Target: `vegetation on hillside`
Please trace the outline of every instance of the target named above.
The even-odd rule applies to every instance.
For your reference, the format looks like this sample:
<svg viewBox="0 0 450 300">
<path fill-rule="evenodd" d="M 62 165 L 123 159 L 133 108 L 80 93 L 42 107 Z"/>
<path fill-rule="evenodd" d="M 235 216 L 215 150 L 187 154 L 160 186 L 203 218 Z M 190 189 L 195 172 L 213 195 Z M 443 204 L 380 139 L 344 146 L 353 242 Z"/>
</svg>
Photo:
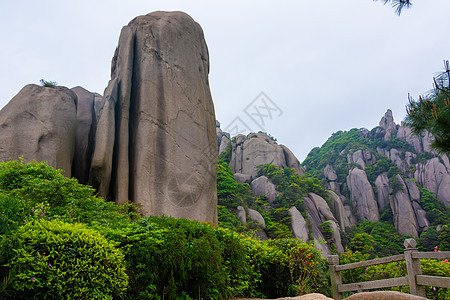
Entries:
<svg viewBox="0 0 450 300">
<path fill-rule="evenodd" d="M 102 299 L 223 299 L 234 297 L 276 297 L 302 294 L 311 292 L 330 293 L 327 263 L 314 246 L 293 238 L 264 241 L 255 240 L 248 234 L 240 234 L 231 230 L 200 222 L 156 216 L 145 218 L 138 215 L 132 205 L 117 206 L 97 197 L 91 187 L 81 185 L 74 179 L 65 178 L 60 172 L 42 163 L 24 163 L 20 161 L 0 162 L 0 294 L 1 299 L 61 299 L 65 298 Z M 242 203 L 248 200 L 238 198 L 247 191 L 221 191 L 223 199 L 236 199 Z"/>
</svg>

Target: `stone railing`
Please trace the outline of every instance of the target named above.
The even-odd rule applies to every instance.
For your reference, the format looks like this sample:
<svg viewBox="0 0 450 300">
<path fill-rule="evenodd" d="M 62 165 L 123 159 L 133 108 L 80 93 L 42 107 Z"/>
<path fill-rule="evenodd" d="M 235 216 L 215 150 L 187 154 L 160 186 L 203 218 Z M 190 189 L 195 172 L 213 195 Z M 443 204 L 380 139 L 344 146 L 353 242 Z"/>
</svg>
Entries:
<svg viewBox="0 0 450 300">
<path fill-rule="evenodd" d="M 425 297 L 425 286 L 433 286 L 437 287 L 450 288 L 450 277 L 427 276 L 422 274 L 420 259 L 450 259 L 450 251 L 440 252 L 418 252 L 417 243 L 414 239 L 408 239 L 404 241 L 405 250 L 403 254 L 387 257 L 343 265 L 339 265 L 339 255 L 334 255 L 328 256 L 328 260 L 330 271 L 332 292 L 334 299 L 342 299 L 342 293 L 347 292 L 356 291 L 361 292 L 365 290 L 379 289 L 384 288 L 400 286 L 410 286 L 410 294 Z M 342 271 L 388 263 L 406 260 L 407 276 L 387 279 L 346 284 L 342 284 L 342 278 L 341 273 Z"/>
</svg>

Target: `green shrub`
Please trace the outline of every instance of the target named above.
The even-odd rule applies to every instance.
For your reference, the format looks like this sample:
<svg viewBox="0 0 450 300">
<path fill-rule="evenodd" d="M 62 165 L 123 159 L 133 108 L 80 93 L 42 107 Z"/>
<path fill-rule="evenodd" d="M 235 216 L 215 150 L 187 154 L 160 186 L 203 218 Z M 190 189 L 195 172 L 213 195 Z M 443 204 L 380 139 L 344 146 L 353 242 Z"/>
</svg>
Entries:
<svg viewBox="0 0 450 300">
<path fill-rule="evenodd" d="M 95 230 L 90 229 L 82 224 L 71 224 L 56 220 L 39 220 L 27 223 L 1 242 L 2 255 L 0 259 L 3 280 L 7 282 L 4 296 L 11 299 L 69 299 L 73 298 L 90 299 L 113 299 L 113 296 L 121 296 L 126 290 L 128 277 L 125 272 L 124 255 Z"/>
<path fill-rule="evenodd" d="M 5 234 L 21 226 L 28 217 L 35 213 L 31 210 L 45 203 L 49 206 L 46 212 L 46 218 L 59 218 L 66 221 L 88 223 L 94 221 L 106 223 L 112 226 L 119 226 L 123 222 L 127 222 L 130 216 L 128 212 L 130 205 L 119 207 L 113 203 L 106 202 L 102 199 L 95 196 L 95 191 L 92 187 L 80 184 L 73 178 L 66 178 L 61 174 L 61 170 L 57 170 L 49 166 L 44 162 L 37 162 L 25 163 L 21 160 L 0 163 L 0 223 L 1 227 L 0 233 Z"/>
<path fill-rule="evenodd" d="M 43 79 L 40 79 L 41 86 L 48 87 L 55 87 L 57 86 L 57 82 L 55 81 L 47 81 Z"/>
</svg>

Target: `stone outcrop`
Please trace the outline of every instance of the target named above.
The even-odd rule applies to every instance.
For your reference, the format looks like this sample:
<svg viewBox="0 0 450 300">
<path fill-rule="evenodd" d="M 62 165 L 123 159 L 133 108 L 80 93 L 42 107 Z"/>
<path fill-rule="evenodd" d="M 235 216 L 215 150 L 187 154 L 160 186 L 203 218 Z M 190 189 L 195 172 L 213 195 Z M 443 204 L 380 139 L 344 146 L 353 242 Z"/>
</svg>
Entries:
<svg viewBox="0 0 450 300">
<path fill-rule="evenodd" d="M 440 160 L 438 156 L 427 161 L 425 165 L 422 163 L 417 164 L 416 169 L 414 176 L 417 181 L 424 187 L 429 190 L 435 193 L 440 200 L 448 207 L 450 207 L 450 172 L 444 164 Z"/>
<path fill-rule="evenodd" d="M 344 251 L 341 241 L 340 233 L 338 224 L 336 219 L 330 209 L 326 201 L 321 197 L 313 193 L 309 193 L 309 197 L 304 198 L 309 214 L 313 223 L 318 228 L 323 223 L 328 221 L 333 232 L 332 235 L 332 239 L 337 249 L 338 253 L 343 253 Z M 319 237 L 316 242 L 321 239 Z M 313 230 L 313 237 L 314 235 L 314 228 Z"/>
<path fill-rule="evenodd" d="M 354 168 L 348 172 L 347 182 L 351 195 L 351 199 L 353 209 L 355 209 L 357 213 L 357 217 L 359 221 L 365 221 L 363 220 L 374 221 L 379 221 L 379 215 L 377 203 L 372 187 L 367 178 L 366 174 L 362 169 Z"/>
<path fill-rule="evenodd" d="M 418 238 L 418 230 L 419 230 L 416 218 L 412 204 L 409 197 L 408 190 L 401 176 L 397 175 L 395 179 L 400 186 L 400 190 L 395 192 L 390 199 L 390 203 L 393 214 L 394 220 L 394 225 L 397 231 L 402 234 L 406 235 L 410 235 L 415 238 Z"/>
<path fill-rule="evenodd" d="M 293 236 L 303 241 L 308 241 L 309 237 L 309 231 L 305 220 L 301 213 L 299 212 L 297 208 L 293 206 L 289 209 L 289 213 L 291 217 L 292 228 Z"/>
<path fill-rule="evenodd" d="M 397 125 L 395 123 L 393 117 L 392 112 L 389 108 L 380 121 L 379 126 L 383 129 L 385 133 L 384 136 L 384 140 L 386 141 L 390 140 L 392 136 L 396 133 L 397 129 Z"/>
<path fill-rule="evenodd" d="M 246 213 L 244 207 L 240 206 L 238 206 L 237 209 L 237 215 L 240 221 L 243 225 L 245 225 L 247 221 L 246 218 Z"/>
<path fill-rule="evenodd" d="M 261 214 L 257 211 L 252 209 L 248 209 L 248 216 L 253 220 L 257 222 L 262 229 L 265 229 L 266 227 L 265 221 Z"/>
<path fill-rule="evenodd" d="M 238 135 L 235 142 L 232 142 L 232 152 L 230 166 L 234 173 L 238 173 L 250 175 L 252 179 L 256 178 L 258 165 L 267 164 L 273 164 L 280 168 L 291 167 L 295 169 L 299 175 L 304 175 L 305 171 L 290 150 L 283 146 L 278 144 L 265 134 L 263 133 L 252 133 L 247 136 L 242 135 Z"/>
<path fill-rule="evenodd" d="M 64 176 L 71 177 L 72 161 L 74 153 L 75 139 L 77 124 L 77 114 L 76 110 L 77 100 L 76 94 L 64 87 L 44 87 L 31 84 L 26 86 L 0 111 L 0 161 L 22 157 L 25 162 L 35 161 L 45 161 L 52 167 L 64 170 Z"/>
<path fill-rule="evenodd" d="M 72 176 L 77 178 L 80 183 L 84 184 L 88 184 L 90 166 L 94 143 L 94 137 L 97 119 L 95 106 L 101 104 L 101 96 L 97 93 L 92 93 L 79 86 L 71 89 L 77 96 L 78 100 L 77 105 L 77 126 L 75 138 L 75 145 L 72 169 Z"/>
<path fill-rule="evenodd" d="M 346 214 L 344 206 L 340 197 L 340 196 L 333 191 L 328 191 L 331 197 L 330 205 L 329 206 L 340 227 L 344 232 L 347 227 L 351 227 L 351 224 Z"/>
<path fill-rule="evenodd" d="M 218 144 L 218 153 L 220 154 L 224 152 L 225 152 L 227 146 L 231 138 L 229 133 L 225 132 L 222 131 L 220 127 L 220 122 L 218 121 L 216 121 L 216 132 Z"/>
<path fill-rule="evenodd" d="M 251 182 L 251 188 L 255 196 L 259 196 L 264 195 L 266 196 L 269 203 L 273 203 L 272 202 L 276 197 L 276 196 L 280 193 L 276 191 L 275 186 L 266 176 L 260 176 Z"/>
<path fill-rule="evenodd" d="M 386 173 L 381 173 L 383 174 L 378 175 L 375 181 L 375 186 L 377 190 L 377 199 L 378 207 L 382 208 L 382 209 L 386 207 L 386 206 L 389 202 L 389 196 L 390 192 L 389 181 L 387 177 Z"/>
<path fill-rule="evenodd" d="M 143 16 L 137 17 L 121 30 L 118 47 L 112 61 L 111 78 L 103 97 L 103 105 L 99 114 L 90 177 L 91 182 L 101 195 L 121 204 L 130 200 L 138 205 L 145 215 L 162 215 L 217 222 L 216 170 L 217 154 L 217 141 L 215 115 L 208 82 L 209 64 L 208 51 L 201 27 L 187 14 L 180 12 L 156 12 Z"/>
</svg>

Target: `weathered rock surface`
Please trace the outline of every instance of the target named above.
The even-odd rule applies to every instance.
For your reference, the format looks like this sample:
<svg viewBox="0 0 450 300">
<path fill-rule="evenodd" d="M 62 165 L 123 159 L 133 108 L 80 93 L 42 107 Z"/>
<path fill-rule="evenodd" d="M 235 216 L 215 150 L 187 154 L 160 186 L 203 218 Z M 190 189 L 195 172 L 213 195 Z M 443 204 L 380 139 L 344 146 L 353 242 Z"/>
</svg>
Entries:
<svg viewBox="0 0 450 300">
<path fill-rule="evenodd" d="M 271 203 L 276 197 L 279 193 L 280 192 L 276 191 L 275 186 L 266 176 L 260 176 L 252 181 L 251 184 L 251 188 L 255 196 L 257 196 L 266 195 L 268 202 Z"/>
<path fill-rule="evenodd" d="M 240 183 L 246 183 L 250 184 L 251 182 L 251 175 L 247 174 L 235 173 L 234 176 L 235 180 Z"/>
<path fill-rule="evenodd" d="M 25 162 L 35 161 L 45 161 L 52 167 L 64 170 L 64 176 L 71 177 L 72 161 L 74 152 L 77 117 L 76 107 L 77 97 L 72 91 L 64 87 L 45 87 L 29 84 L 24 87 L 0 112 L 0 161 L 22 157 Z"/>
<path fill-rule="evenodd" d="M 388 177 L 387 177 L 386 173 L 381 173 L 383 174 L 378 175 L 375 181 L 375 185 L 377 189 L 377 201 L 378 205 L 380 208 L 384 208 L 389 202 L 389 196 L 390 190 Z"/>
<path fill-rule="evenodd" d="M 261 214 L 257 211 L 252 209 L 248 209 L 248 216 L 253 220 L 257 222 L 262 229 L 265 229 L 266 227 L 265 221 Z"/>
<path fill-rule="evenodd" d="M 401 185 L 401 190 L 396 192 L 390 199 L 390 203 L 393 214 L 394 221 L 394 225 L 397 231 L 402 234 L 406 235 L 410 235 L 414 237 L 414 238 L 418 238 L 418 227 L 416 217 L 411 203 L 406 185 L 400 175 L 397 175 L 396 178 L 397 182 Z"/>
<path fill-rule="evenodd" d="M 367 220 L 370 221 L 379 221 L 379 215 L 377 203 L 372 187 L 367 178 L 366 173 L 362 170 L 357 168 L 353 168 L 349 173 L 347 180 L 348 187 L 351 193 L 351 198 L 352 206 L 356 211 L 358 220 L 361 221 Z"/>
<path fill-rule="evenodd" d="M 427 161 L 425 165 L 421 163 L 416 165 L 416 171 L 414 175 L 415 179 L 424 187 L 429 190 L 435 193 L 440 200 L 448 207 L 450 207 L 450 172 L 445 166 L 439 159 L 438 156 Z"/>
<path fill-rule="evenodd" d="M 288 166 L 294 168 L 300 175 L 304 175 L 306 173 L 296 158 L 286 147 L 279 145 L 264 133 L 253 133 L 246 136 L 242 135 L 238 135 L 235 142 L 232 143 L 232 153 L 230 165 L 234 173 L 249 174 L 253 180 L 257 174 L 257 166 L 263 164 L 273 164 L 280 168 L 283 168 Z"/>
<path fill-rule="evenodd" d="M 332 237 L 334 243 L 337 249 L 338 253 L 343 253 L 344 249 L 341 243 L 341 239 L 339 230 L 339 226 L 337 225 L 337 221 L 333 215 L 326 201 L 320 196 L 313 193 L 309 193 L 309 197 L 305 199 L 306 206 L 309 210 L 309 212 L 312 217 L 312 221 L 319 229 L 319 225 L 327 221 L 330 222 L 331 229 L 333 230 Z M 313 236 L 314 234 L 314 228 L 313 230 Z"/>
<path fill-rule="evenodd" d="M 346 214 L 344 206 L 341 199 L 338 194 L 337 194 L 333 191 L 328 191 L 331 197 L 331 201 L 329 206 L 340 227 L 344 232 L 346 228 L 351 226 L 351 224 Z"/>
<path fill-rule="evenodd" d="M 72 169 L 72 176 L 77 178 L 80 183 L 84 184 L 88 183 L 90 167 L 94 143 L 94 136 L 96 124 L 95 103 L 101 101 L 101 94 L 93 93 L 79 86 L 71 89 L 78 97 L 77 108 L 77 126 L 75 140 L 75 145 Z"/>
<path fill-rule="evenodd" d="M 201 27 L 187 14 L 180 12 L 155 12 L 144 16 L 137 17 L 121 30 L 118 47 L 112 62 L 111 79 L 105 91 L 97 127 L 90 179 L 101 195 L 113 199 L 119 204 L 130 200 L 137 204 L 145 215 L 162 215 L 217 222 L 216 165 L 218 148 L 217 143 L 215 115 L 208 82 L 209 64 L 208 51 Z"/>
<path fill-rule="evenodd" d="M 379 126 L 385 130 L 384 140 L 386 141 L 390 140 L 392 136 L 396 133 L 397 129 L 397 127 L 394 121 L 392 113 L 393 112 L 389 109 L 388 109 L 384 116 L 380 121 Z"/>
<path fill-rule="evenodd" d="M 289 213 L 291 217 L 291 219 L 293 235 L 295 238 L 298 238 L 303 241 L 308 241 L 309 237 L 308 238 L 309 232 L 309 231 L 305 220 L 301 214 L 296 207 L 295 208 L 294 206 L 289 209 Z"/>
<path fill-rule="evenodd" d="M 337 175 L 335 171 L 331 165 L 327 165 L 324 169 L 324 174 L 325 178 L 329 181 L 336 181 L 338 179 Z"/>
<path fill-rule="evenodd" d="M 355 151 L 353 154 L 349 154 L 347 155 L 347 159 L 348 163 L 354 163 L 358 165 L 363 169 L 365 169 L 365 164 L 362 150 L 357 150 L 359 151 Z"/>
<path fill-rule="evenodd" d="M 247 221 L 246 220 L 246 213 L 244 207 L 240 206 L 238 206 L 237 209 L 237 215 L 242 224 L 244 224 L 245 225 Z"/>
</svg>

